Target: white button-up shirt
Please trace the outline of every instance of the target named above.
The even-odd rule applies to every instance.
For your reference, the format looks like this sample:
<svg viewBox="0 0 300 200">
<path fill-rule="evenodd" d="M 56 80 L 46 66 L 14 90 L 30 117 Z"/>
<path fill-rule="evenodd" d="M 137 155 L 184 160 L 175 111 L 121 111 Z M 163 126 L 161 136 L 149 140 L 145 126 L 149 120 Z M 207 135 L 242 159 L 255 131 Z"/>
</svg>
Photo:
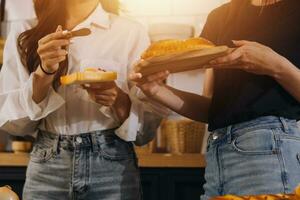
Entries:
<svg viewBox="0 0 300 200">
<path fill-rule="evenodd" d="M 3 67 L 0 76 L 0 127 L 5 130 L 13 134 L 20 135 L 32 134 L 36 133 L 37 129 L 45 130 L 53 133 L 67 135 L 72 135 L 120 127 L 116 132 L 123 139 L 129 141 L 134 141 L 138 130 L 141 126 L 141 119 L 139 119 L 140 110 L 145 106 L 132 97 L 132 109 L 129 118 L 122 124 L 119 123 L 111 109 L 93 102 L 90 98 L 87 92 L 77 85 L 67 86 L 62 86 L 56 91 L 51 88 L 47 97 L 40 104 L 36 104 L 32 98 L 32 94 L 33 74 L 29 75 L 27 71 L 21 62 L 17 47 L 17 38 L 20 33 L 33 27 L 36 22 L 30 21 L 14 24 L 8 37 L 5 49 Z M 85 37 L 74 38 L 68 50 L 69 68 L 69 73 L 80 71 L 87 67 L 92 67 L 101 68 L 107 71 L 116 71 L 118 75 L 117 85 L 124 91 L 131 94 L 136 92 L 131 92 L 127 80 L 128 73 L 135 62 L 139 59 L 141 54 L 148 46 L 150 42 L 146 31 L 141 25 L 128 19 L 124 18 L 108 13 L 99 5 L 95 11 L 83 22 L 74 28 L 74 30 L 86 27 L 91 29 L 92 34 Z"/>
</svg>

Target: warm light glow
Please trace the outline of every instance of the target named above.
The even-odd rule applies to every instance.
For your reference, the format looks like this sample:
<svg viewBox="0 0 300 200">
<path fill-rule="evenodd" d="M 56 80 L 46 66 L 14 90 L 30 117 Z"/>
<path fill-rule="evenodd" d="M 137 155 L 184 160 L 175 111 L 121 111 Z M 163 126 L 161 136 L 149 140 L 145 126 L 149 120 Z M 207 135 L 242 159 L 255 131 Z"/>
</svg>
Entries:
<svg viewBox="0 0 300 200">
<path fill-rule="evenodd" d="M 201 14 L 210 12 L 213 9 L 218 6 L 226 0 L 121 0 L 121 4 L 122 3 L 126 11 L 133 15 L 145 16 L 162 15 L 184 15 L 188 14 L 193 15 Z"/>
</svg>

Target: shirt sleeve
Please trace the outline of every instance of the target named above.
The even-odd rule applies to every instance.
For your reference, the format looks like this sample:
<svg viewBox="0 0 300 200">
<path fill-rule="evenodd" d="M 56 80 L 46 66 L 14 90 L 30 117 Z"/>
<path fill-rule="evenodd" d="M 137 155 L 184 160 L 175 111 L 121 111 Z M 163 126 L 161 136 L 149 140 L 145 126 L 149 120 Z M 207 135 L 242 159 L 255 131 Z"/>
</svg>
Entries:
<svg viewBox="0 0 300 200">
<path fill-rule="evenodd" d="M 129 116 L 125 122 L 116 130 L 116 134 L 123 139 L 127 141 L 136 141 L 139 135 L 144 134 L 148 138 L 147 141 L 150 141 L 154 136 L 158 127 L 163 116 L 167 115 L 168 109 L 157 103 L 151 101 L 136 87 L 128 82 L 129 92 L 129 96 L 132 103 L 130 112 Z M 133 42 L 133 49 L 129 53 L 129 57 L 128 74 L 132 71 L 135 64 L 140 58 L 141 54 L 149 47 L 150 43 L 150 39 L 146 30 L 141 26 L 138 31 L 137 30 L 138 35 Z M 152 134 L 148 136 L 145 132 L 145 126 L 146 123 L 158 124 L 155 126 L 151 126 L 151 130 L 149 129 L 146 130 L 147 133 Z M 155 123 L 154 121 L 151 122 L 148 120 L 150 115 L 154 116 L 150 118 L 155 119 Z"/>
<path fill-rule="evenodd" d="M 30 75 L 23 65 L 20 58 L 17 47 L 17 39 L 20 33 L 26 30 L 26 25 L 19 22 L 11 26 L 11 31 L 7 39 L 4 51 L 4 55 L 3 66 L 0 75 L 0 127 L 11 134 L 17 133 L 18 135 L 23 128 L 29 130 L 30 125 L 36 128 L 38 121 L 46 117 L 51 113 L 55 111 L 63 105 L 65 101 L 53 88 L 49 89 L 47 97 L 40 103 L 36 104 L 32 98 L 33 92 L 33 84 L 34 74 Z M 32 130 L 30 133 L 24 131 L 24 134 L 33 134 Z"/>
</svg>

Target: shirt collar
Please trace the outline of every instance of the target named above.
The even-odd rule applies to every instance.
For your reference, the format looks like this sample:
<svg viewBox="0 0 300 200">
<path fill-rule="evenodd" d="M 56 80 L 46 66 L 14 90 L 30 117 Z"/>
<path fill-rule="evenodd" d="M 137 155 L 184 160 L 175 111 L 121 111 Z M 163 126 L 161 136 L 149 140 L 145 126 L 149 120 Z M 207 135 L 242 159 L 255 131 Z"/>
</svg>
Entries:
<svg viewBox="0 0 300 200">
<path fill-rule="evenodd" d="M 80 26 L 94 26 L 99 28 L 103 28 L 107 29 L 110 28 L 110 24 L 111 25 L 109 13 L 105 11 L 100 3 L 99 4 L 96 8 L 87 19 L 82 22 Z"/>
</svg>

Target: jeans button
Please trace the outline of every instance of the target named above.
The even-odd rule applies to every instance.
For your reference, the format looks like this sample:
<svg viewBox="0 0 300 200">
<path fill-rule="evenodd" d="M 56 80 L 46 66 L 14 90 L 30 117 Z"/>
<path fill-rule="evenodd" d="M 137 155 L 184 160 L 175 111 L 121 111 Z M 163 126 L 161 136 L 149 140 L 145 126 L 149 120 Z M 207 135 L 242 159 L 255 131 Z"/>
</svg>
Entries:
<svg viewBox="0 0 300 200">
<path fill-rule="evenodd" d="M 81 144 L 82 142 L 82 138 L 81 137 L 77 137 L 76 139 L 77 143 Z"/>
<path fill-rule="evenodd" d="M 214 133 L 212 137 L 213 140 L 217 140 L 219 137 L 220 136 L 216 133 Z"/>
</svg>

